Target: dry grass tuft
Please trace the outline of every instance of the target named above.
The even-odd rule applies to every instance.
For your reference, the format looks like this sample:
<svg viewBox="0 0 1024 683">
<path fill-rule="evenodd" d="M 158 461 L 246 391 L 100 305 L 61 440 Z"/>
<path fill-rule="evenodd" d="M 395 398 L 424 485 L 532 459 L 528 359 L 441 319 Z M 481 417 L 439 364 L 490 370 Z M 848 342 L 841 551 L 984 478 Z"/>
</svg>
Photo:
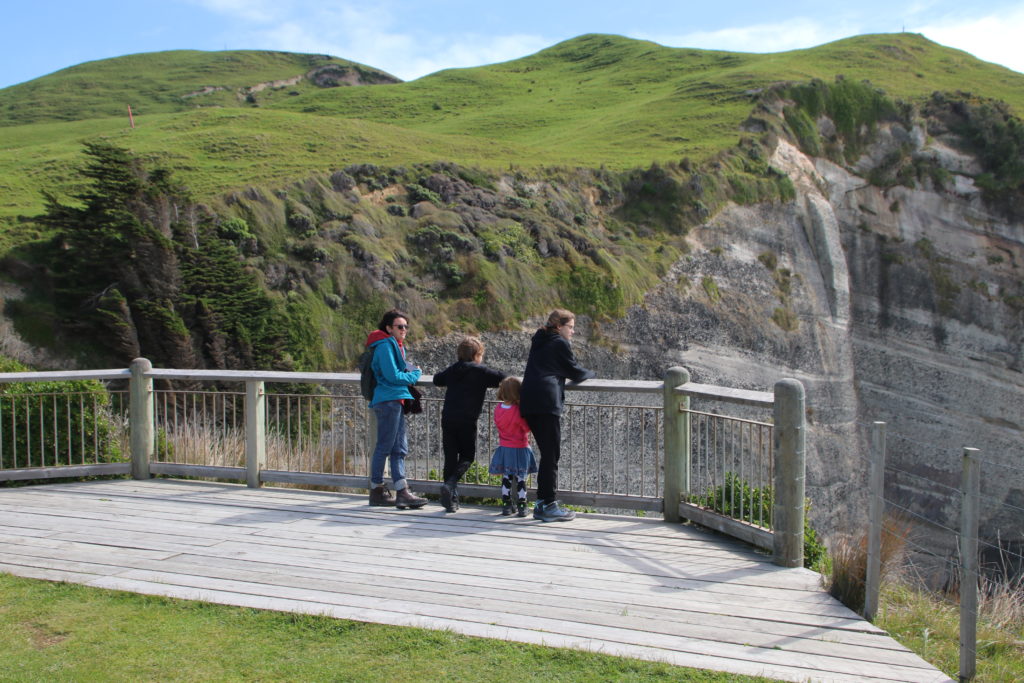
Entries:
<svg viewBox="0 0 1024 683">
<path fill-rule="evenodd" d="M 862 614 L 865 602 L 867 562 L 867 535 L 865 533 L 855 537 L 849 535 L 841 537 L 830 550 L 831 569 L 825 576 L 825 586 L 829 593 L 851 609 Z M 901 571 L 906 554 L 906 545 L 912 529 L 911 524 L 903 518 L 893 515 L 883 520 L 881 540 L 881 581 L 886 582 L 896 579 Z"/>
</svg>

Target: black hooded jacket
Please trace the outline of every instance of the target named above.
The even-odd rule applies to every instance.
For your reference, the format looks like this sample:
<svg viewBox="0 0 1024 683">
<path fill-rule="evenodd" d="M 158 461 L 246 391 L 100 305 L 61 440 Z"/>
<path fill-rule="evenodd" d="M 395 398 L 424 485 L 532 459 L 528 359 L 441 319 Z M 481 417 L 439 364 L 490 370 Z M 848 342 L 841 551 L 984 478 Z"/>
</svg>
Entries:
<svg viewBox="0 0 1024 683">
<path fill-rule="evenodd" d="M 458 361 L 433 377 L 433 383 L 440 387 L 447 387 L 442 412 L 442 419 L 475 422 L 480 416 L 487 388 L 497 388 L 507 374 L 475 362 Z"/>
<path fill-rule="evenodd" d="M 520 399 L 520 412 L 524 415 L 548 414 L 560 416 L 564 408 L 564 387 L 566 379 L 578 382 L 595 377 L 596 373 L 579 365 L 574 356 L 569 342 L 555 331 L 542 327 L 533 335 L 532 342 L 522 383 Z"/>
</svg>

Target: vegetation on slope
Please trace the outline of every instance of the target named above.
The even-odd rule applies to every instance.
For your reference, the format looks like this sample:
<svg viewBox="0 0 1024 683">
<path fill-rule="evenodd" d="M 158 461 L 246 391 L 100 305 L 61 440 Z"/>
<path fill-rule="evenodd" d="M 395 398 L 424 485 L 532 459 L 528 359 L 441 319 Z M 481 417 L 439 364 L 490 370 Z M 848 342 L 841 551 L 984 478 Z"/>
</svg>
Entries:
<svg viewBox="0 0 1024 683">
<path fill-rule="evenodd" d="M 47 211 L 37 220 L 52 231 L 52 238 L 28 245 L 17 255 L 37 268 L 29 282 L 31 296 L 9 308 L 16 319 L 35 321 L 26 329 L 56 336 L 29 339 L 39 346 L 63 346 L 67 355 L 79 354 L 91 360 L 122 365 L 143 354 L 166 367 L 254 367 L 292 370 L 317 366 L 320 349 L 304 308 L 292 307 L 267 293 L 256 275 L 241 262 L 233 244 L 216 233 L 213 216 L 192 204 L 187 194 L 164 169 L 148 169 L 126 151 L 100 142 L 86 145 L 87 162 L 81 172 L 91 183 L 68 204 L 49 194 Z"/>
<path fill-rule="evenodd" d="M 260 91 L 217 107 L 152 115 L 136 130 L 113 118 L 0 127 L 0 190 L 6 191 L 8 216 L 24 207 L 22 193 L 45 188 L 38 218 L 21 218 L 4 231 L 7 246 L 21 245 L 6 270 L 23 273 L 40 262 L 50 270 L 32 297 L 17 308 L 19 327 L 47 346 L 51 320 L 67 335 L 81 305 L 98 315 L 76 339 L 112 349 L 122 363 L 141 353 L 171 365 L 328 368 L 351 365 L 361 336 L 383 308 L 399 303 L 436 335 L 454 329 L 502 329 L 559 302 L 593 317 L 617 317 L 646 292 L 685 249 L 685 233 L 731 201 L 746 204 L 792 199 L 792 183 L 768 164 L 777 135 L 798 140 L 806 151 L 849 166 L 869 146 L 881 124 L 895 122 L 908 128 L 961 106 L 924 93 L 919 80 L 949 81 L 950 60 L 991 92 L 1022 78 L 911 35 L 859 37 L 806 51 L 765 56 L 676 49 L 610 36 L 584 36 L 508 64 L 442 72 L 412 83 L 353 88 Z M 947 126 L 992 160 L 993 189 L 1014 198 L 1020 127 L 1010 105 L 986 100 L 977 114 L 948 116 Z M 899 149 L 871 177 L 878 184 L 942 183 L 942 169 Z M 114 220 L 93 208 L 100 168 L 109 162 L 143 185 L 121 195 Z M 852 78 L 775 81 L 829 70 L 840 63 L 899 88 L 909 99 L 897 100 L 872 83 Z M 91 155 L 105 149 L 103 162 L 82 174 L 77 169 L 82 142 Z M 141 247 L 158 266 L 140 273 L 135 256 Z M 251 66 L 232 82 L 251 82 L 257 71 Z M 97 236 L 75 226 L 93 220 Z M 108 240 L 107 229 L 134 246 Z M 82 269 L 75 259 L 103 265 Z M 61 205 L 65 193 L 79 204 Z"/>
<path fill-rule="evenodd" d="M 359 163 L 282 187 L 250 187 L 205 205 L 196 205 L 168 172 L 108 143 L 89 143 L 83 176 L 90 181 L 68 205 L 50 195 L 46 211 L 34 221 L 42 237 L 14 251 L 5 264 L 29 290 L 29 297 L 8 307 L 19 329 L 37 345 L 51 346 L 65 337 L 121 365 L 140 355 L 172 367 L 333 368 L 351 365 L 363 336 L 383 310 L 399 302 L 432 335 L 459 329 L 503 329 L 558 303 L 597 319 L 619 317 L 648 291 L 683 252 L 686 232 L 726 201 L 772 201 L 792 198 L 792 184 L 766 164 L 767 149 L 750 139 L 737 151 L 715 159 L 716 171 L 675 163 L 626 174 L 595 170 L 550 170 L 533 175 L 517 172 L 495 175 L 448 163 L 390 167 Z"/>
<path fill-rule="evenodd" d="M 953 91 L 970 82 L 973 92 L 1006 102 L 1012 112 L 1024 111 L 1024 75 L 985 63 L 910 33 L 850 38 L 811 49 L 765 55 L 671 48 L 615 36 L 589 35 L 567 41 L 529 57 L 497 65 L 443 71 L 412 82 L 356 88 L 266 88 L 248 101 L 235 95 L 240 87 L 301 74 L 307 64 L 265 65 L 251 61 L 263 53 L 159 53 L 163 71 L 151 65 L 139 70 L 152 82 L 135 130 L 129 129 L 126 108 L 134 79 L 130 62 L 92 62 L 89 88 L 68 88 L 81 100 L 26 123 L 0 129 L 0 217 L 29 213 L 40 209 L 38 189 L 47 186 L 64 192 L 75 179 L 69 163 L 83 140 L 105 135 L 137 153 L 162 158 L 202 200 L 253 182 L 280 183 L 355 163 L 400 165 L 445 160 L 492 170 L 560 166 L 622 170 L 688 159 L 696 165 L 733 146 L 758 93 L 780 81 L 832 80 L 841 73 L 852 81 L 869 80 L 895 98 L 923 102 L 934 91 Z M 63 71 L 0 92 L 0 108 L 20 106 L 30 85 L 55 102 L 63 102 Z M 226 88 L 187 101 L 163 102 L 207 86 Z M 219 108 L 195 107 L 207 98 Z M 225 64 L 235 65 L 237 72 L 224 76 Z"/>
</svg>

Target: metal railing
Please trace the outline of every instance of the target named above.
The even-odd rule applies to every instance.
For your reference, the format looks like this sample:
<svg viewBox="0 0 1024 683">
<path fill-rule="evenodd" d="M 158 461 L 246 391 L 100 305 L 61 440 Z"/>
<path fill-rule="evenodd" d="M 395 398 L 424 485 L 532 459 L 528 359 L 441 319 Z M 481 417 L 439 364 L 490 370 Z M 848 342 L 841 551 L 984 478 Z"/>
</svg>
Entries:
<svg viewBox="0 0 1024 683">
<path fill-rule="evenodd" d="M 690 501 L 714 510 L 733 519 L 746 522 L 766 529 L 771 527 L 772 490 L 774 474 L 772 451 L 772 424 L 758 421 L 693 410 L 689 410 L 692 440 L 691 453 L 691 492 Z"/>
<path fill-rule="evenodd" d="M 371 412 L 358 392 L 359 374 L 153 369 L 146 359 L 137 359 L 128 370 L 0 374 L 0 424 L 9 423 L 0 436 L 12 438 L 0 466 L 0 481 L 130 473 L 137 479 L 155 475 L 186 476 L 245 481 L 250 487 L 270 483 L 365 489 L 374 437 Z M 779 382 L 773 394 L 691 383 L 686 369 L 672 368 L 663 382 L 596 379 L 566 386 L 571 395 L 563 420 L 563 446 L 559 469 L 559 496 L 567 503 L 602 510 L 660 512 L 670 521 L 689 519 L 774 551 L 776 563 L 798 567 L 802 562 L 803 514 L 803 387 L 793 379 Z M 440 416 L 444 396 L 425 375 L 418 384 L 425 389 L 424 413 L 409 419 L 408 479 L 419 492 L 438 493 L 442 467 Z M 478 464 L 459 487 L 465 497 L 498 498 L 500 481 L 486 472 L 497 439 L 487 403 L 478 430 Z M 61 393 L 59 397 L 23 390 L 33 382 L 92 379 L 113 383 L 106 402 L 97 400 L 93 408 L 82 392 Z M 772 422 L 719 414 L 713 406 L 741 405 L 749 412 L 774 410 Z M 311 393 L 267 393 L 266 385 L 309 385 Z M 23 381 L 21 394 L 3 391 L 4 384 Z M 91 443 L 81 438 L 91 424 L 96 435 Z M 691 409 L 691 400 L 709 404 L 709 410 Z M 33 435 L 26 445 L 13 434 Z"/>
<path fill-rule="evenodd" d="M 129 370 L 34 373 L 4 373 L 0 377 L 0 479 L 11 480 L 86 476 L 103 473 L 124 474 L 129 471 L 130 449 L 126 437 L 128 430 L 128 408 L 126 388 L 123 380 L 129 376 Z M 107 380 L 107 386 L 95 380 Z"/>
</svg>

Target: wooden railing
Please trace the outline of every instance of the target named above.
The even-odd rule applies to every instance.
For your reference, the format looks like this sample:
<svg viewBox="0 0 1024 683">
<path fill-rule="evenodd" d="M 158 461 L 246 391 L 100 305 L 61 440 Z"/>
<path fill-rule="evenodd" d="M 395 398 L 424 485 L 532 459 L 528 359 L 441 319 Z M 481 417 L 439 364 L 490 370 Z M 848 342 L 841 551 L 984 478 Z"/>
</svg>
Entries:
<svg viewBox="0 0 1024 683">
<path fill-rule="evenodd" d="M 274 483 L 365 489 L 373 438 L 372 413 L 358 394 L 359 374 L 208 370 L 154 369 L 147 359 L 136 359 L 128 369 L 0 374 L 0 384 L 88 380 L 107 382 L 111 399 L 88 415 L 79 393 L 68 392 L 65 404 L 0 394 L 0 481 L 129 474 L 138 480 L 157 475 L 201 477 L 244 481 L 251 487 Z M 778 565 L 801 566 L 803 554 L 804 472 L 804 397 L 801 383 L 783 379 L 768 393 L 692 383 L 684 368 L 670 368 L 664 381 L 592 380 L 566 386 L 571 395 L 563 421 L 563 451 L 559 474 L 559 497 L 566 503 L 599 509 L 662 513 L 667 521 L 692 520 L 772 551 Z M 442 397 L 426 375 L 418 383 L 426 389 L 426 412 L 409 421 L 410 457 L 406 462 L 411 485 L 420 492 L 438 493 L 441 467 L 440 416 Z M 496 439 L 486 408 L 481 422 L 478 462 L 459 489 L 466 497 L 497 498 L 499 487 L 485 472 Z M 771 422 L 717 413 L 723 403 L 751 412 L 773 411 Z M 267 392 L 266 385 L 328 387 L 318 393 Z M 82 436 L 84 423 L 105 425 L 90 442 Z M 708 410 L 693 410 L 692 403 L 708 404 Z M 244 391 L 222 389 L 231 384 L 244 386 Z"/>
</svg>

